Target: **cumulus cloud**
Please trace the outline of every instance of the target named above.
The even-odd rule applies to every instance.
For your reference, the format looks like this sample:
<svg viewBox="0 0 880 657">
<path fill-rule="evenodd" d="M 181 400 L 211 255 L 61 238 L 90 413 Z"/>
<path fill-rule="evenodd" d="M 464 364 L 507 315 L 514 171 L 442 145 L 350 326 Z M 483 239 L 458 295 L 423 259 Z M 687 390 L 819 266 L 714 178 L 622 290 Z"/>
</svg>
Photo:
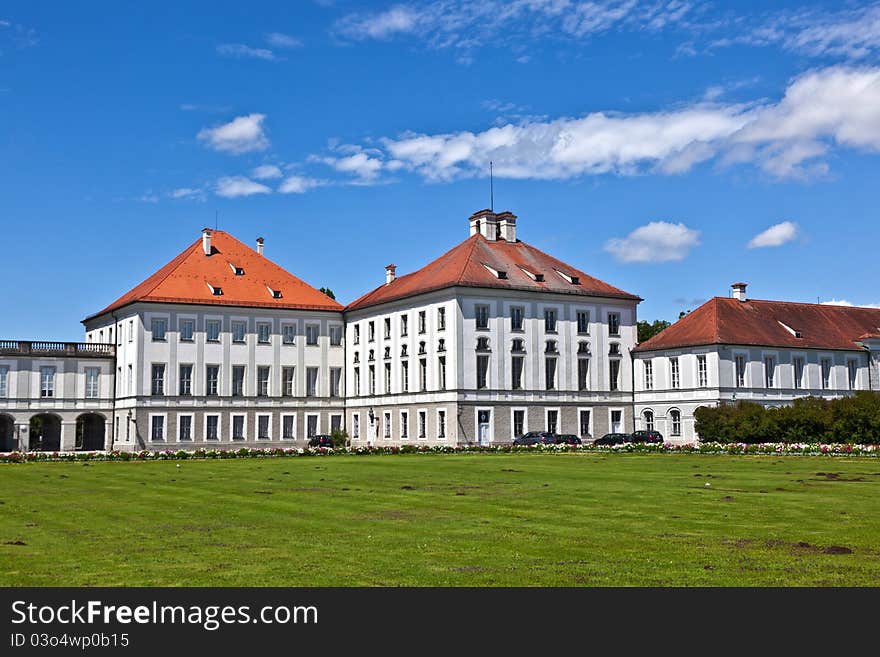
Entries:
<svg viewBox="0 0 880 657">
<path fill-rule="evenodd" d="M 205 128 L 198 133 L 197 138 L 211 148 L 218 151 L 236 154 L 264 150 L 270 146 L 262 125 L 266 115 L 254 113 L 244 116 L 237 117 L 230 122 L 213 128 Z"/>
<path fill-rule="evenodd" d="M 604 250 L 612 254 L 617 260 L 626 263 L 681 261 L 690 253 L 691 249 L 699 245 L 699 232 L 689 228 L 684 224 L 658 221 L 649 223 L 634 230 L 624 238 L 615 238 L 608 240 L 604 246 Z"/>
<path fill-rule="evenodd" d="M 313 178 L 303 176 L 293 175 L 285 179 L 279 187 L 278 191 L 285 194 L 294 193 L 299 194 L 304 193 L 316 187 L 323 185 L 323 181 Z"/>
<path fill-rule="evenodd" d="M 204 190 L 200 188 L 193 188 L 185 187 L 183 188 L 179 188 L 172 191 L 169 196 L 174 199 L 204 200 Z"/>
<path fill-rule="evenodd" d="M 279 178 L 283 176 L 281 169 L 275 165 L 261 165 L 252 170 L 251 177 L 260 180 L 265 180 Z"/>
<path fill-rule="evenodd" d="M 256 48 L 242 44 L 221 44 L 216 47 L 217 53 L 223 56 L 238 58 L 253 58 L 271 61 L 276 60 L 276 56 L 271 50 L 264 48 Z"/>
<path fill-rule="evenodd" d="M 266 194 L 271 193 L 271 188 L 243 176 L 232 176 L 228 177 L 223 177 L 217 180 L 215 188 L 215 193 L 219 196 L 227 198 L 232 198 L 245 197 L 258 194 Z"/>
<path fill-rule="evenodd" d="M 365 152 L 356 152 L 354 154 L 342 157 L 328 157 L 318 158 L 318 160 L 332 167 L 339 172 L 352 174 L 358 177 L 362 181 L 367 182 L 375 180 L 385 165 L 382 160 L 377 157 L 372 157 Z"/>
<path fill-rule="evenodd" d="M 357 40 L 372 39 L 386 39 L 397 34 L 413 32 L 419 23 L 424 21 L 425 16 L 419 12 L 409 7 L 399 5 L 382 12 L 370 14 L 353 14 L 343 18 L 337 25 L 338 31 L 346 36 Z"/>
<path fill-rule="evenodd" d="M 266 40 L 269 45 L 278 48 L 295 48 L 300 47 L 303 45 L 301 41 L 295 37 L 279 32 L 272 32 L 266 35 Z"/>
<path fill-rule="evenodd" d="M 799 234 L 799 227 L 796 223 L 789 221 L 784 221 L 770 227 L 753 237 L 747 245 L 749 249 L 780 246 L 797 238 Z"/>
</svg>

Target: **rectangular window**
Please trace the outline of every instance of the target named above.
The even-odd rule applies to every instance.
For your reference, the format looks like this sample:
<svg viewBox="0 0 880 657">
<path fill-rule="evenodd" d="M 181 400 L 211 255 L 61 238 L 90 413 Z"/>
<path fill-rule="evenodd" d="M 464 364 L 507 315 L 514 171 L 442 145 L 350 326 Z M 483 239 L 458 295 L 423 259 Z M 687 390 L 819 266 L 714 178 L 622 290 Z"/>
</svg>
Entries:
<svg viewBox="0 0 880 657">
<path fill-rule="evenodd" d="M 679 364 L 679 360 L 676 356 L 676 358 L 670 358 L 671 380 L 671 388 L 676 389 L 680 387 L 680 377 Z"/>
<path fill-rule="evenodd" d="M 775 370 L 775 358 L 771 356 L 764 356 L 765 382 L 765 388 L 774 388 Z"/>
<path fill-rule="evenodd" d="M 438 425 L 437 430 L 437 435 L 438 439 L 444 439 L 446 436 L 446 410 L 438 410 L 437 415 L 437 421 Z"/>
<path fill-rule="evenodd" d="M 408 335 L 408 315 L 404 314 L 400 316 L 401 328 L 401 337 L 404 337 Z"/>
<path fill-rule="evenodd" d="M 194 330 L 195 322 L 191 319 L 180 320 L 179 332 L 181 341 L 185 341 L 189 342 L 194 340 Z"/>
<path fill-rule="evenodd" d="M 295 416 L 291 415 L 284 415 L 282 418 L 282 439 L 287 440 L 291 440 L 295 439 Z"/>
<path fill-rule="evenodd" d="M 318 367 L 306 367 L 306 386 L 307 384 L 306 396 L 310 397 L 314 397 L 317 395 L 318 373 Z"/>
<path fill-rule="evenodd" d="M 419 360 L 419 390 L 423 392 L 427 390 L 427 360 L 423 358 Z"/>
<path fill-rule="evenodd" d="M 281 329 L 282 333 L 282 343 L 286 345 L 291 345 L 295 344 L 296 326 L 291 324 L 284 324 Z"/>
<path fill-rule="evenodd" d="M 556 382 L 555 378 L 556 376 L 557 358 L 545 358 L 545 390 L 552 390 L 556 389 Z"/>
<path fill-rule="evenodd" d="M 192 375 L 193 365 L 183 364 L 179 366 L 179 396 L 192 396 Z"/>
<path fill-rule="evenodd" d="M 318 423 L 319 415 L 306 415 L 307 433 L 307 438 L 311 438 L 318 434 Z"/>
<path fill-rule="evenodd" d="M 245 366 L 232 366 L 232 396 L 244 396 Z"/>
<path fill-rule="evenodd" d="M 591 435 L 590 428 L 590 418 L 591 412 L 588 410 L 579 410 L 579 429 L 581 437 L 587 437 Z"/>
<path fill-rule="evenodd" d="M 8 396 L 8 366 L 0 366 L 0 398 L 4 398 Z"/>
<path fill-rule="evenodd" d="M 545 309 L 544 313 L 545 323 L 545 332 L 551 333 L 555 333 L 557 330 L 557 311 L 554 309 Z"/>
<path fill-rule="evenodd" d="M 830 377 L 832 365 L 832 360 L 829 358 L 822 358 L 821 361 L 821 367 L 822 389 L 830 389 Z"/>
<path fill-rule="evenodd" d="M 330 416 L 330 428 L 331 434 L 341 431 L 342 427 L 342 415 L 335 414 Z"/>
<path fill-rule="evenodd" d="M 697 355 L 698 375 L 698 386 L 703 388 L 708 386 L 707 359 L 707 355 Z"/>
<path fill-rule="evenodd" d="M 360 395 L 361 393 L 360 368 L 355 367 L 353 371 L 354 375 L 353 380 L 353 391 L 355 395 Z"/>
<path fill-rule="evenodd" d="M 438 359 L 438 388 L 441 390 L 446 390 L 446 357 L 441 355 Z"/>
<path fill-rule="evenodd" d="M 100 370 L 97 368 L 85 368 L 85 398 L 97 398 L 99 395 L 99 374 Z M 5 373 L 0 368 L 0 386 L 4 389 L 2 393 L 0 393 L 0 397 L 5 396 Z"/>
<path fill-rule="evenodd" d="M 386 362 L 384 365 L 384 388 L 385 394 L 391 394 L 391 369 L 392 367 L 390 362 Z"/>
<path fill-rule="evenodd" d="M 525 432 L 525 410 L 513 410 L 513 437 L 521 437 Z"/>
<path fill-rule="evenodd" d="M 128 324 L 128 341 L 129 343 L 133 342 L 134 334 L 134 320 L 130 320 Z"/>
<path fill-rule="evenodd" d="M 257 415 L 257 439 L 262 440 L 266 440 L 270 439 L 270 415 Z"/>
<path fill-rule="evenodd" d="M 269 395 L 270 366 L 259 366 L 257 369 L 257 396 L 265 397 Z"/>
<path fill-rule="evenodd" d="M 206 365 L 206 396 L 217 396 L 219 393 L 219 366 L 215 365 Z"/>
<path fill-rule="evenodd" d="M 339 325 L 330 325 L 328 331 L 329 329 L 329 338 L 331 346 L 341 346 L 342 342 L 343 331 L 343 327 Z"/>
<path fill-rule="evenodd" d="M 409 378 L 409 370 L 407 361 L 403 361 L 401 364 L 401 392 L 408 392 L 409 388 L 408 384 Z"/>
<path fill-rule="evenodd" d="M 742 355 L 735 355 L 735 362 L 736 387 L 745 387 L 745 357 Z"/>
<path fill-rule="evenodd" d="M 360 343 L 360 325 L 355 324 L 353 328 L 353 343 L 356 345 Z"/>
<path fill-rule="evenodd" d="M 133 395 L 135 393 L 134 389 L 133 380 L 133 367 L 129 363 L 127 371 L 127 391 L 129 395 Z"/>
<path fill-rule="evenodd" d="M 804 386 L 803 378 L 804 370 L 804 359 L 801 357 L 795 357 L 793 360 L 793 387 L 798 390 Z"/>
<path fill-rule="evenodd" d="M 608 325 L 609 335 L 615 336 L 619 336 L 620 332 L 620 313 L 608 313 Z"/>
<path fill-rule="evenodd" d="M 306 344 L 313 346 L 318 344 L 319 325 L 315 324 L 306 324 Z"/>
<path fill-rule="evenodd" d="M 645 390 L 653 390 L 653 360 L 643 360 L 644 366 L 644 386 Z"/>
<path fill-rule="evenodd" d="M 245 440 L 244 430 L 245 420 L 245 415 L 232 415 L 232 430 L 231 435 L 233 440 Z"/>
<path fill-rule="evenodd" d="M 511 316 L 511 331 L 523 331 L 524 308 L 516 306 L 510 308 Z"/>
<path fill-rule="evenodd" d="M 671 425 L 671 434 L 674 436 L 681 436 L 681 415 L 680 411 L 676 410 L 670 411 Z"/>
<path fill-rule="evenodd" d="M 616 392 L 619 388 L 619 373 L 621 361 L 618 359 L 613 359 L 609 361 L 609 389 Z"/>
<path fill-rule="evenodd" d="M 359 438 L 360 418 L 359 414 L 354 414 L 352 417 L 352 436 L 355 440 Z"/>
<path fill-rule="evenodd" d="M 368 324 L 368 341 L 372 343 L 375 339 L 375 323 L 371 320 Z"/>
<path fill-rule="evenodd" d="M 476 385 L 478 389 L 483 389 L 487 388 L 487 383 L 489 364 L 489 356 L 485 355 L 478 355 L 476 358 L 476 372 L 477 378 Z"/>
<path fill-rule="evenodd" d="M 523 390 L 523 379 L 524 357 L 520 356 L 513 356 L 511 359 L 511 386 L 513 390 Z"/>
<path fill-rule="evenodd" d="M 489 319 L 489 305 L 477 305 L 475 307 L 476 329 L 481 330 L 488 329 Z"/>
<path fill-rule="evenodd" d="M 151 395 L 164 395 L 164 388 L 165 364 L 152 364 L 152 380 Z"/>
<path fill-rule="evenodd" d="M 437 309 L 437 330 L 445 330 L 446 324 L 446 311 L 445 307 L 441 307 Z"/>
<path fill-rule="evenodd" d="M 221 322 L 220 320 L 206 320 L 206 340 L 209 342 L 219 342 L 220 338 Z"/>
<path fill-rule="evenodd" d="M 232 341 L 235 343 L 245 343 L 246 326 L 246 322 L 240 321 L 234 321 L 231 323 L 232 331 Z"/>
<path fill-rule="evenodd" d="M 205 419 L 206 421 L 206 440 L 211 441 L 215 441 L 219 440 L 219 415 L 206 415 Z"/>
<path fill-rule="evenodd" d="M 391 335 L 391 317 L 386 317 L 383 321 L 383 335 L 385 340 L 390 339 Z"/>
<path fill-rule="evenodd" d="M 371 396 L 376 394 L 376 371 L 374 365 L 369 365 L 368 374 L 368 391 Z"/>
<path fill-rule="evenodd" d="M 282 396 L 291 397 L 295 396 L 295 367 L 282 367 Z"/>
<path fill-rule="evenodd" d="M 152 341 L 165 341 L 166 337 L 167 321 L 164 319 L 153 318 L 151 321 Z"/>
<path fill-rule="evenodd" d="M 329 372 L 330 380 L 330 397 L 340 397 L 340 388 L 342 372 L 342 368 L 330 368 Z"/>
<path fill-rule="evenodd" d="M 418 411 L 418 438 L 422 439 L 426 438 L 426 411 Z"/>
<path fill-rule="evenodd" d="M 589 311 L 577 311 L 577 330 L 579 334 L 589 334 L 589 325 L 590 315 Z"/>
<path fill-rule="evenodd" d="M 392 416 L 390 412 L 383 412 L 383 432 L 384 438 L 388 439 L 391 438 L 391 428 Z"/>
<path fill-rule="evenodd" d="M 557 433 L 558 425 L 558 411 L 554 410 L 548 410 L 546 415 L 547 423 L 547 427 L 546 431 L 553 434 Z"/>
<path fill-rule="evenodd" d="M 426 311 L 419 311 L 418 316 L 418 331 L 420 335 L 426 332 Z"/>
<path fill-rule="evenodd" d="M 179 425 L 178 432 L 178 441 L 192 441 L 192 415 L 180 415 L 178 418 Z"/>
<path fill-rule="evenodd" d="M 162 416 L 153 416 L 151 419 L 151 441 L 164 441 L 165 437 L 164 432 L 164 426 L 165 418 Z"/>
<path fill-rule="evenodd" d="M 857 361 L 853 360 L 848 360 L 847 363 L 848 378 L 849 390 L 856 390 L 857 386 L 857 379 L 858 365 Z"/>
<path fill-rule="evenodd" d="M 257 331 L 258 343 L 263 344 L 268 344 L 270 341 L 271 328 L 271 324 L 261 322 L 257 324 Z"/>
<path fill-rule="evenodd" d="M 578 358 L 578 390 L 583 391 L 589 389 L 589 368 L 590 360 L 587 358 Z"/>
<path fill-rule="evenodd" d="M 400 433 L 401 439 L 408 439 L 408 411 L 400 411 Z"/>
</svg>

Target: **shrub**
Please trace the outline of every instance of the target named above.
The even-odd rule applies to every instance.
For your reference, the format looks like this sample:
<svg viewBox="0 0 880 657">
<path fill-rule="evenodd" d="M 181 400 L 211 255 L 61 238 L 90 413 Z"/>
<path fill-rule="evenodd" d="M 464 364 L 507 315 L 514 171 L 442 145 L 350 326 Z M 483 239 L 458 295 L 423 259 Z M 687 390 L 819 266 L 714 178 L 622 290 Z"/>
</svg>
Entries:
<svg viewBox="0 0 880 657">
<path fill-rule="evenodd" d="M 345 447 L 349 445 L 349 437 L 346 431 L 340 429 L 336 429 L 331 432 L 331 436 L 334 448 Z"/>
</svg>

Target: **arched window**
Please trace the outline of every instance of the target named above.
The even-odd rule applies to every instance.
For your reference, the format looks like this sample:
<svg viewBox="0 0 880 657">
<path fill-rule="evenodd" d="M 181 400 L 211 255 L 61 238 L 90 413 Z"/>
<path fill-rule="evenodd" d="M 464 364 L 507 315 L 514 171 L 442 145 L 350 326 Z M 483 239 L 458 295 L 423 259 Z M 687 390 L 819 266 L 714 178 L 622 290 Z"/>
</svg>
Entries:
<svg viewBox="0 0 880 657">
<path fill-rule="evenodd" d="M 669 412 L 671 423 L 671 436 L 681 436 L 681 413 L 678 409 L 673 409 Z"/>
<path fill-rule="evenodd" d="M 646 410 L 643 412 L 643 416 L 645 424 L 645 429 L 649 431 L 653 431 L 655 427 L 654 420 L 654 412 L 650 410 Z"/>
</svg>

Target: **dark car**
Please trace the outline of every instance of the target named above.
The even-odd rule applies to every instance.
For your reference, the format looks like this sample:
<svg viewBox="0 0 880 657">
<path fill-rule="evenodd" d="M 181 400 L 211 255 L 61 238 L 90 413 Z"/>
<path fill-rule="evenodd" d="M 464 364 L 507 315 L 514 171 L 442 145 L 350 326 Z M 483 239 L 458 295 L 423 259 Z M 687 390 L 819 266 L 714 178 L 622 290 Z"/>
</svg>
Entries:
<svg viewBox="0 0 880 657">
<path fill-rule="evenodd" d="M 595 445 L 603 446 L 619 445 L 627 442 L 631 442 L 631 438 L 630 434 L 624 433 L 609 433 L 595 440 L 592 444 Z"/>
<path fill-rule="evenodd" d="M 655 430 L 637 430 L 632 433 L 631 438 L 631 442 L 650 443 L 663 443 L 664 439 L 661 433 Z"/>
<path fill-rule="evenodd" d="M 572 434 L 560 434 L 556 436 L 556 444 L 580 445 L 582 442 L 581 438 L 576 435 Z"/>
<path fill-rule="evenodd" d="M 528 446 L 539 444 L 554 445 L 556 444 L 556 437 L 554 434 L 546 432 L 529 432 L 513 440 L 513 445 Z"/>
<path fill-rule="evenodd" d="M 333 440 L 331 436 L 326 434 L 317 434 L 309 439 L 309 447 L 318 447 L 333 448 Z"/>
</svg>

